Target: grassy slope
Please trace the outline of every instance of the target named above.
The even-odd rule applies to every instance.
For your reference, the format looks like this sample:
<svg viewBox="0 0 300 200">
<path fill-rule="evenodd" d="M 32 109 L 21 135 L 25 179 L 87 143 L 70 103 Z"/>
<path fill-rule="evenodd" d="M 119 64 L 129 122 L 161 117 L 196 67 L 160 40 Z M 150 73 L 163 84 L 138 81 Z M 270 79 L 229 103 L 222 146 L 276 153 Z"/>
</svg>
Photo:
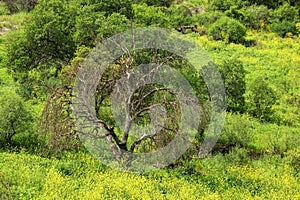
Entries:
<svg viewBox="0 0 300 200">
<path fill-rule="evenodd" d="M 286 150 L 286 146 L 291 140 L 290 150 L 284 154 L 284 159 L 279 155 L 266 155 L 254 160 L 247 156 L 244 149 L 234 149 L 225 156 L 220 155 L 210 156 L 200 161 L 191 162 L 184 171 L 180 170 L 161 171 L 143 175 L 123 173 L 106 168 L 91 156 L 87 154 L 68 154 L 60 160 L 43 158 L 23 153 L 0 153 L 0 199 L 59 199 L 63 198 L 70 199 L 267 199 L 300 199 L 299 162 L 300 158 L 299 145 L 299 128 L 293 128 L 268 124 L 261 124 L 257 121 L 238 116 L 229 116 L 228 123 L 244 119 L 251 126 L 250 130 L 253 135 L 251 144 L 256 151 L 273 153 L 273 143 L 277 142 L 281 149 Z M 271 34 L 259 33 L 249 33 L 250 37 L 257 40 L 257 46 L 249 48 L 234 44 L 226 45 L 222 42 L 211 42 L 205 36 L 196 38 L 211 54 L 217 63 L 222 59 L 230 57 L 237 57 L 243 61 L 248 72 L 247 81 L 249 82 L 257 75 L 269 77 L 268 82 L 280 96 L 280 100 L 277 104 L 278 113 L 292 122 L 299 121 L 299 112 L 291 106 L 284 106 L 288 94 L 282 86 L 285 81 L 292 81 L 295 87 L 289 89 L 293 90 L 294 94 L 299 94 L 300 46 L 300 40 L 282 39 Z M 0 16 L 0 21 L 5 21 L 5 26 L 12 27 L 21 23 L 26 14 L 20 14 L 12 16 Z M 10 78 L 3 67 L 0 71 L 0 78 L 9 82 L 12 87 Z M 5 37 L 0 37 L 0 53 L 4 55 Z"/>
<path fill-rule="evenodd" d="M 225 156 L 220 156 L 209 157 L 196 164 L 196 171 L 191 175 L 184 175 L 175 171 L 164 171 L 154 172 L 142 175 L 120 172 L 109 169 L 103 166 L 91 156 L 86 154 L 68 154 L 60 160 L 54 159 L 47 159 L 22 153 L 0 153 L 0 180 L 2 184 L 0 187 L 0 197 L 4 198 L 21 199 L 267 199 L 300 199 L 300 183 L 295 177 L 295 172 L 290 163 L 290 156 L 283 159 L 277 156 L 265 156 L 260 159 L 247 164 L 246 162 L 232 163 L 232 153 Z"/>
<path fill-rule="evenodd" d="M 300 36 L 296 39 L 288 38 L 281 38 L 272 33 L 258 32 L 249 32 L 248 37 L 256 41 L 257 45 L 252 47 L 246 47 L 242 45 L 232 44 L 228 45 L 221 41 L 215 42 L 210 41 L 206 36 L 198 37 L 197 40 L 210 54 L 215 62 L 218 63 L 221 61 L 232 57 L 240 59 L 243 63 L 247 72 L 246 81 L 248 85 L 258 76 L 263 77 L 274 90 L 278 98 L 278 100 L 274 108 L 277 116 L 281 118 L 284 124 L 291 124 L 300 127 L 299 104 L 295 103 L 294 106 L 292 102 L 293 97 L 300 97 Z"/>
</svg>

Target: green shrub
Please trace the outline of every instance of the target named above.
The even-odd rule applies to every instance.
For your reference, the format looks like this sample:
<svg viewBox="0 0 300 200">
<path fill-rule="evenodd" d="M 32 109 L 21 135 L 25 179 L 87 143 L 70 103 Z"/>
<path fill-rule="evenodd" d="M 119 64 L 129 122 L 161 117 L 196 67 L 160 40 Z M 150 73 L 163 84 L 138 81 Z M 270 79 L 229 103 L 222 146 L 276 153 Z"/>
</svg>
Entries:
<svg viewBox="0 0 300 200">
<path fill-rule="evenodd" d="M 295 150 L 291 150 L 286 153 L 286 154 L 290 159 L 290 163 L 291 165 L 294 169 L 296 173 L 299 177 L 300 179 L 300 153 L 299 149 Z"/>
<path fill-rule="evenodd" d="M 226 16 L 231 17 L 229 18 L 233 18 L 241 22 L 245 20 L 246 16 L 246 14 L 244 10 L 245 9 L 241 9 L 237 6 L 231 6 L 229 10 L 225 11 Z"/>
<path fill-rule="evenodd" d="M 209 5 L 210 9 L 215 10 L 225 11 L 231 9 L 229 8 L 233 6 L 242 7 L 243 3 L 243 1 L 241 0 L 209 0 Z"/>
<path fill-rule="evenodd" d="M 253 128 L 254 121 L 250 119 L 250 117 L 246 115 L 245 115 L 228 114 L 227 117 L 221 137 L 219 139 L 218 144 L 223 145 L 224 148 L 237 146 L 240 147 L 249 147 L 253 144 L 253 140 L 254 136 Z M 224 151 L 228 151 L 228 149 L 224 149 Z"/>
<path fill-rule="evenodd" d="M 148 6 L 145 4 L 141 4 L 143 5 L 133 5 L 134 17 L 135 22 L 139 25 L 144 26 L 148 26 L 153 25 L 161 27 L 167 27 L 169 24 L 169 20 L 167 16 L 160 8 L 153 6 Z"/>
<path fill-rule="evenodd" d="M 299 20 L 299 10 L 295 7 L 290 6 L 290 5 L 286 3 L 276 9 L 271 13 L 272 15 L 272 19 L 271 30 L 280 36 L 283 37 L 287 35 L 287 33 L 297 34 L 297 30 L 296 25 L 297 20 Z"/>
<path fill-rule="evenodd" d="M 193 17 L 195 21 L 198 25 L 204 29 L 202 32 L 203 32 L 203 34 L 207 33 L 207 31 L 211 26 L 213 24 L 224 15 L 222 12 L 218 11 L 213 11 L 211 12 L 207 12 L 198 14 Z"/>
<path fill-rule="evenodd" d="M 132 0 L 80 0 L 81 4 L 86 5 L 95 5 L 96 9 L 95 11 L 98 12 L 105 12 L 105 15 L 106 17 L 114 13 L 119 13 L 126 16 L 126 17 L 131 19 L 133 16 L 132 4 Z M 76 5 L 77 1 L 78 0 L 73 0 Z"/>
<path fill-rule="evenodd" d="M 183 5 L 177 5 L 179 6 L 174 6 L 169 9 L 168 12 L 170 18 L 170 22 L 173 27 L 177 28 L 183 25 L 194 25 L 196 21 L 195 18 L 191 15 L 191 11 L 190 10 L 187 6 Z"/>
<path fill-rule="evenodd" d="M 296 23 L 294 22 L 283 20 L 285 21 L 274 23 L 272 24 L 270 28 L 271 28 L 271 32 L 272 31 L 278 35 L 278 36 L 283 37 L 287 36 L 288 33 L 295 34 L 297 34 Z"/>
<path fill-rule="evenodd" d="M 14 93 L 15 92 L 1 91 L 0 100 L 0 136 L 4 139 L 5 145 L 11 146 L 12 144 L 12 137 L 17 134 L 24 133 L 28 132 L 32 127 L 32 116 L 21 97 Z"/>
<path fill-rule="evenodd" d="M 31 10 L 37 5 L 38 1 L 36 0 L 2 0 L 7 6 L 8 10 L 9 8 L 10 13 L 16 13 L 22 11 L 29 11 Z"/>
<path fill-rule="evenodd" d="M 9 42 L 7 55 L 8 59 L 6 64 L 16 80 L 21 83 L 20 94 L 28 99 L 36 98 L 43 99 L 49 90 L 43 85 L 47 85 L 53 88 L 57 87 L 60 83 L 57 76 L 64 65 L 67 65 L 72 59 L 78 46 L 85 46 L 92 47 L 101 39 L 124 29 L 128 27 L 129 21 L 127 18 L 131 17 L 132 11 L 131 2 L 127 0 L 118 1 L 118 3 L 114 1 L 106 2 L 108 1 L 68 0 L 59 1 L 55 0 L 40 0 L 39 3 L 29 15 L 29 18 L 22 29 L 18 29 L 11 38 Z"/>
<path fill-rule="evenodd" d="M 233 147 L 230 151 L 229 153 L 224 156 L 227 162 L 228 163 L 238 165 L 246 165 L 251 163 L 251 161 L 248 150 L 244 148 L 237 147 Z"/>
<path fill-rule="evenodd" d="M 257 5 L 253 5 L 251 6 L 246 8 L 245 10 L 245 14 L 246 16 L 244 20 L 243 21 L 244 24 L 249 27 L 254 29 L 265 28 L 266 28 L 266 25 L 268 25 L 270 21 L 269 19 L 270 17 L 270 12 L 268 8 L 266 6 L 262 5 L 258 6 Z"/>
<path fill-rule="evenodd" d="M 102 22 L 101 26 L 99 26 L 97 31 L 98 33 L 98 38 L 105 38 L 110 37 L 115 34 L 124 32 L 130 28 L 130 23 L 129 19 L 125 18 L 127 17 L 123 15 L 118 13 L 114 13 L 108 17 Z"/>
<path fill-rule="evenodd" d="M 274 116 L 273 117 L 274 112 L 272 108 L 275 104 L 277 99 L 277 97 L 274 91 L 273 90 L 263 78 L 259 77 L 256 77 L 250 84 L 248 96 L 248 112 L 253 116 L 263 121 L 266 121 L 271 122 Z"/>
<path fill-rule="evenodd" d="M 246 73 L 242 62 L 236 59 L 229 59 L 231 60 L 226 60 L 221 64 L 218 65 L 223 78 L 224 84 L 226 91 L 227 104 L 226 105 L 228 111 L 236 112 L 240 112 L 240 113 L 244 112 L 245 106 L 245 100 L 244 96 L 246 89 L 245 73 Z"/>
<path fill-rule="evenodd" d="M 96 9 L 94 5 L 90 5 L 92 6 L 86 6 L 82 8 L 82 9 L 78 11 L 80 16 L 75 19 L 75 27 L 76 31 L 73 36 L 75 43 L 80 45 L 89 46 L 94 46 L 96 42 L 95 39 L 98 35 L 98 31 L 97 31 L 105 19 L 104 14 L 105 13 L 99 12 L 95 12 Z"/>
<path fill-rule="evenodd" d="M 278 7 L 284 3 L 282 2 L 286 2 L 286 0 L 267 0 L 269 1 L 263 0 L 247 0 L 248 4 L 251 5 L 264 5 L 268 7 L 270 9 L 274 9 Z M 295 0 L 290 0 L 290 2 L 293 1 Z"/>
<path fill-rule="evenodd" d="M 273 11 L 272 14 L 273 21 L 292 21 L 297 20 L 295 19 L 299 18 L 299 12 L 296 7 L 291 6 L 287 3 L 284 4 Z"/>
<path fill-rule="evenodd" d="M 142 3 L 141 4 L 145 3 L 149 6 L 158 6 L 158 7 L 160 6 L 169 7 L 173 4 L 174 0 L 138 0 L 138 3 Z"/>
<path fill-rule="evenodd" d="M 216 40 L 223 40 L 227 42 L 240 43 L 244 42 L 246 34 L 246 27 L 236 20 L 228 17 L 222 17 L 214 23 L 208 30 L 209 35 L 214 36 L 212 37 Z"/>
<path fill-rule="evenodd" d="M 9 11 L 5 3 L 4 2 L 0 2 L 0 15 L 5 15 L 9 14 Z"/>
</svg>

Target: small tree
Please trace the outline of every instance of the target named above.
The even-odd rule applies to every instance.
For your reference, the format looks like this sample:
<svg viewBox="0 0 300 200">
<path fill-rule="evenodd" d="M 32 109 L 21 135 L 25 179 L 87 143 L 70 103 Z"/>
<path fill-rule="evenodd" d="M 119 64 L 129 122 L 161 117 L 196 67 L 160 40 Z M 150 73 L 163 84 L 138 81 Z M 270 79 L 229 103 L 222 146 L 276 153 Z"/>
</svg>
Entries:
<svg viewBox="0 0 300 200">
<path fill-rule="evenodd" d="M 273 90 L 267 83 L 263 78 L 259 77 L 252 81 L 250 85 L 248 97 L 248 110 L 251 115 L 258 118 L 263 121 L 271 121 L 273 113 L 272 107 L 276 102 L 277 97 L 276 96 L 275 92 Z"/>
<path fill-rule="evenodd" d="M 224 83 L 226 89 L 227 103 L 227 111 L 240 112 L 240 113 L 244 112 L 245 104 L 245 100 L 244 96 L 246 89 L 245 75 L 245 71 L 242 62 L 236 59 L 230 59 L 232 60 L 223 61 L 225 62 L 220 65 L 219 64 L 219 69 L 223 77 Z"/>
<path fill-rule="evenodd" d="M 1 137 L 3 137 L 5 144 L 11 146 L 12 144 L 12 137 L 17 134 L 26 132 L 30 127 L 31 129 L 32 121 L 32 116 L 26 107 L 26 106 L 24 102 L 20 96 L 13 92 L 4 92 L 1 94 L 0 103 L 1 107 L 0 108 L 0 133 Z"/>
<path fill-rule="evenodd" d="M 246 31 L 246 27 L 243 25 L 238 21 L 234 19 L 227 17 L 224 16 L 217 20 L 208 30 L 209 35 L 214 36 L 212 37 L 216 40 L 223 40 L 227 42 L 240 43 L 244 42 L 245 41 Z"/>
</svg>

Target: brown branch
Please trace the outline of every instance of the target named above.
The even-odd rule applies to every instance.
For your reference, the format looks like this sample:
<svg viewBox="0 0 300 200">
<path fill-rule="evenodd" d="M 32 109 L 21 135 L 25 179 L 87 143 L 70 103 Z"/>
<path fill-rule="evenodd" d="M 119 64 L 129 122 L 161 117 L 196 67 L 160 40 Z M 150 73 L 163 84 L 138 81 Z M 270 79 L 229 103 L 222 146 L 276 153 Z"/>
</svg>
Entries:
<svg viewBox="0 0 300 200">
<path fill-rule="evenodd" d="M 151 138 L 157 135 L 157 133 L 152 133 L 154 134 L 143 134 L 143 136 L 133 143 L 130 148 L 130 152 L 133 152 L 136 147 L 143 141 L 149 138 Z"/>
</svg>

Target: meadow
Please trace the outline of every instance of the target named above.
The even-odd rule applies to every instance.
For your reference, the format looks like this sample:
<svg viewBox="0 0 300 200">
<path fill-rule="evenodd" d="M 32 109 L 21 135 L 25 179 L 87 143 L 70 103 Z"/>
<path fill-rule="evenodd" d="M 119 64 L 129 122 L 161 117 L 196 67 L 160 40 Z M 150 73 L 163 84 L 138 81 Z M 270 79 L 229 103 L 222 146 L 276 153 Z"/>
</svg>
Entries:
<svg viewBox="0 0 300 200">
<path fill-rule="evenodd" d="M 61 141 L 57 137 L 64 134 L 43 135 L 39 132 L 41 116 L 45 110 L 48 93 L 38 87 L 36 80 L 43 79 L 56 86 L 66 81 L 64 75 L 57 71 L 65 71 L 77 65 L 82 59 L 78 50 L 67 64 L 60 69 L 54 69 L 56 65 L 48 71 L 43 68 L 47 64 L 43 63 L 34 68 L 29 67 L 21 70 L 16 67 L 28 62 L 33 66 L 36 62 L 30 62 L 23 45 L 33 47 L 32 54 L 34 60 L 42 50 L 52 51 L 52 46 L 36 46 L 23 38 L 29 26 L 34 27 L 31 19 L 39 19 L 36 11 L 32 17 L 30 12 L 21 11 L 11 14 L 0 1 L 0 31 L 5 27 L 10 30 L 0 35 L 0 166 L 0 199 L 150 199 L 289 199 L 300 199 L 300 52 L 300 24 L 296 23 L 295 32 L 282 36 L 269 28 L 265 28 L 262 20 L 259 28 L 248 28 L 245 37 L 240 42 L 230 41 L 229 37 L 215 40 L 215 34 L 209 34 L 205 23 L 198 22 L 199 32 L 192 32 L 185 35 L 203 47 L 222 71 L 227 61 L 234 63 L 241 63 L 245 71 L 244 85 L 232 85 L 237 90 L 245 85 L 245 90 L 242 95 L 244 102 L 243 106 L 230 104 L 222 134 L 214 148 L 205 158 L 198 158 L 197 146 L 193 147 L 174 164 L 160 170 L 142 173 L 132 173 L 120 171 L 104 165 L 79 144 L 79 148 L 55 146 L 52 136 L 59 142 L 70 139 L 62 137 Z M 145 9 L 145 16 L 138 15 L 139 26 L 147 24 L 149 19 L 153 25 L 168 23 L 173 24 L 171 19 L 159 21 L 164 17 L 165 8 L 160 12 L 152 13 L 156 6 L 134 5 L 135 12 Z M 86 33 L 76 30 L 72 36 L 79 50 L 85 49 L 90 40 Z M 217 1 L 181 1 L 176 3 L 178 7 L 182 5 L 186 7 L 193 5 L 218 6 Z M 10 134 L 6 125 L 6 119 L 19 124 L 8 141 L 5 133 Z M 114 16 L 106 23 L 117 23 L 118 16 Z M 102 28 L 101 36 L 111 34 L 108 29 Z M 33 29 L 31 33 L 37 37 L 43 34 L 37 26 L 38 35 Z M 127 12 L 121 9 L 124 15 L 121 21 L 125 23 Z M 235 80 L 238 72 L 225 80 Z M 84 41 L 78 42 L 76 38 L 80 33 Z M 25 84 L 29 81 L 34 82 L 32 89 Z M 229 5 L 230 15 L 237 8 Z M 190 23 L 204 16 L 198 15 Z M 79 27 L 86 22 L 77 21 Z M 177 8 L 174 3 L 168 9 Z M 51 59 L 47 65 L 54 64 Z M 59 3 L 53 0 L 53 6 Z M 92 19 L 84 15 L 87 21 Z M 18 110 L 11 110 L 6 107 L 15 108 Z M 238 11 L 245 12 L 244 7 Z M 10 43 L 15 40 L 17 45 Z M 220 15 L 208 10 L 214 15 Z M 182 16 L 175 20 L 182 20 Z M 35 55 L 34 48 L 38 48 Z M 61 54 L 69 53 L 67 50 Z M 205 29 L 205 34 L 200 33 Z M 267 27 L 273 27 L 270 23 Z"/>
</svg>

